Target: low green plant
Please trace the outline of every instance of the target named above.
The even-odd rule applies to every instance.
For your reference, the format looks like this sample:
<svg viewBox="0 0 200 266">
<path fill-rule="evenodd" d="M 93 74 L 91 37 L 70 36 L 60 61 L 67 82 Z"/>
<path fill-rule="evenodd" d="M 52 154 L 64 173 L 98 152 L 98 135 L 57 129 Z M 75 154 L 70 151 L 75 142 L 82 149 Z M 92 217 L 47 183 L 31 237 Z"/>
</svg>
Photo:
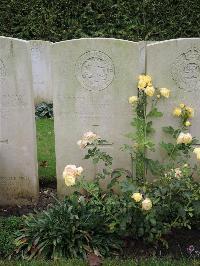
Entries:
<svg viewBox="0 0 200 266">
<path fill-rule="evenodd" d="M 15 242 L 17 247 L 16 253 L 20 253 L 20 256 L 24 259 L 31 259 L 35 257 L 44 257 L 49 259 L 61 257 L 74 258 L 79 257 L 86 258 L 86 253 L 95 251 L 105 256 L 111 256 L 110 251 L 119 251 L 121 247 L 119 238 L 112 231 L 109 226 L 119 214 L 117 211 L 115 202 L 117 201 L 117 195 L 115 200 L 108 196 L 104 197 L 99 193 L 99 188 L 92 184 L 88 184 L 87 189 L 85 185 L 85 196 L 74 195 L 61 202 L 57 202 L 55 206 L 48 210 L 36 215 L 30 215 L 26 217 L 25 226 L 22 230 L 17 233 L 18 237 Z M 120 209 L 123 204 L 119 201 L 118 205 Z"/>
<path fill-rule="evenodd" d="M 53 118 L 53 104 L 51 103 L 42 102 L 38 104 L 35 107 L 35 115 L 36 119 L 43 118 Z"/>
</svg>

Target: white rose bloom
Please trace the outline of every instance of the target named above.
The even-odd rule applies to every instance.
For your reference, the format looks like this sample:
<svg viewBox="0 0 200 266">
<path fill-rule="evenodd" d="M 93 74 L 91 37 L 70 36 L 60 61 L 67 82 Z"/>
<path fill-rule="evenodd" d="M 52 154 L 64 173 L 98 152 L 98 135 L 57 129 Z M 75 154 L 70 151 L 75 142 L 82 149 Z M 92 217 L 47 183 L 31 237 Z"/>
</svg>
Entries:
<svg viewBox="0 0 200 266">
<path fill-rule="evenodd" d="M 84 134 L 81 140 L 78 141 L 77 144 L 81 149 L 83 149 L 89 144 L 90 144 L 94 141 L 98 139 L 100 139 L 100 137 L 96 134 L 91 131 L 89 131 L 85 133 Z"/>
<path fill-rule="evenodd" d="M 179 169 L 181 168 L 176 168 L 175 171 L 175 176 L 176 178 L 181 177 L 182 173 L 183 172 Z"/>
<path fill-rule="evenodd" d="M 79 140 L 77 143 L 77 145 L 81 148 L 79 149 L 83 149 L 87 146 L 88 142 L 85 140 Z"/>
<path fill-rule="evenodd" d="M 182 132 L 181 132 L 178 137 L 177 140 L 177 144 L 183 144 L 181 143 L 186 144 L 188 144 L 192 142 L 192 137 L 190 133 L 186 133 L 186 134 Z"/>
<path fill-rule="evenodd" d="M 65 178 L 67 176 L 75 176 L 76 175 L 76 171 L 77 171 L 76 165 L 67 165 L 64 170 L 63 174 L 63 178 Z"/>
<path fill-rule="evenodd" d="M 150 210 L 152 207 L 152 201 L 148 198 L 146 198 L 146 199 L 142 201 L 142 209 L 145 210 Z"/>
<path fill-rule="evenodd" d="M 88 142 L 89 143 L 91 143 L 95 140 L 99 138 L 97 135 L 98 134 L 96 134 L 91 131 L 90 131 L 88 132 L 87 132 L 84 134 L 82 139 Z"/>
<path fill-rule="evenodd" d="M 77 171 L 77 175 L 80 176 L 82 174 L 83 170 L 83 168 L 82 167 L 78 167 L 76 171 Z"/>
<path fill-rule="evenodd" d="M 187 144 L 191 143 L 192 141 L 192 135 L 190 133 L 186 133 L 184 139 L 184 143 Z"/>
</svg>

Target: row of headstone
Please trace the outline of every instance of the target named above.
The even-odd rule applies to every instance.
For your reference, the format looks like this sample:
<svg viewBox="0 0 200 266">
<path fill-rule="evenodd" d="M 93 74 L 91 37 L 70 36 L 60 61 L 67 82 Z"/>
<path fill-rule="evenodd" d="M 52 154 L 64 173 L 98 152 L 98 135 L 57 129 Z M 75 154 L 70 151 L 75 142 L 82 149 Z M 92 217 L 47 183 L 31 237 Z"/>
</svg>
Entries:
<svg viewBox="0 0 200 266">
<path fill-rule="evenodd" d="M 1 37 L 0 40 L 0 205 L 28 204 L 32 199 L 37 198 L 38 192 L 37 164 L 36 147 L 36 137 L 34 111 L 32 84 L 31 61 L 29 52 L 28 43 L 25 41 Z"/>
<path fill-rule="evenodd" d="M 31 52 L 32 74 L 33 81 L 34 103 L 37 104 L 42 102 L 51 103 L 53 102 L 53 94 L 51 78 L 51 65 L 50 52 L 51 44 L 53 43 L 46 41 L 34 40 L 29 42 L 29 48 Z"/>
<path fill-rule="evenodd" d="M 193 135 L 199 137 L 198 124 L 200 115 L 198 105 L 200 78 L 200 39 L 183 39 L 160 42 L 150 44 L 143 42 L 136 43 L 130 41 L 111 39 L 85 39 L 66 41 L 53 44 L 48 42 L 36 41 L 31 42 L 1 37 L 0 42 L 0 158 L 0 205 L 13 204 L 25 204 L 37 198 L 38 192 L 37 164 L 33 90 L 43 91 L 45 98 L 48 90 L 50 99 L 53 92 L 55 124 L 55 135 L 58 195 L 62 196 L 69 192 L 64 184 L 62 173 L 66 164 L 75 164 L 85 169 L 85 176 L 92 179 L 98 170 L 82 158 L 84 153 L 80 151 L 76 143 L 85 131 L 93 131 L 110 142 L 101 148 L 107 151 L 114 157 L 114 167 L 131 169 L 130 157 L 118 149 L 127 141 L 125 134 L 131 130 L 130 121 L 132 116 L 131 109 L 128 103 L 128 97 L 137 94 L 137 79 L 138 75 L 145 72 L 153 76 L 154 86 L 170 88 L 173 96 L 169 101 L 163 102 L 161 107 L 165 112 L 165 116 L 157 120 L 156 124 L 157 130 L 155 137 L 156 143 L 163 138 L 160 128 L 161 124 L 168 125 L 174 123 L 171 116 L 171 111 L 177 103 L 182 101 L 192 105 L 197 110 L 191 130 Z"/>
</svg>

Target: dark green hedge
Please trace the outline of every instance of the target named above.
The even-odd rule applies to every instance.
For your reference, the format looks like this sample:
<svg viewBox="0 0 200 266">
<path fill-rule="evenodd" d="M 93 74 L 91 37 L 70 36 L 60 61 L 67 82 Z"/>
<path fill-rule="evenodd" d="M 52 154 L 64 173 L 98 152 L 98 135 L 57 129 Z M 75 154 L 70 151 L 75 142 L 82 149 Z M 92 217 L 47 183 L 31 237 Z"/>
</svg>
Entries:
<svg viewBox="0 0 200 266">
<path fill-rule="evenodd" d="M 84 37 L 111 37 L 127 39 L 136 41 L 141 40 L 159 40 L 183 37 L 200 37 L 200 0 L 106 0 L 0 0 L 0 35 L 9 36 L 25 39 L 39 39 L 55 41 Z"/>
</svg>

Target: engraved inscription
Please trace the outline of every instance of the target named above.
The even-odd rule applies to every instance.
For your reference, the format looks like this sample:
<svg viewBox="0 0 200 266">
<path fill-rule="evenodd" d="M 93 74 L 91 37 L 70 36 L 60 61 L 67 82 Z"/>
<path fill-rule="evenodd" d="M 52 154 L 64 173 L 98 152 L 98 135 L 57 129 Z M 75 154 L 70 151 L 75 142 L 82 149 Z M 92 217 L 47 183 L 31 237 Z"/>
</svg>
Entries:
<svg viewBox="0 0 200 266">
<path fill-rule="evenodd" d="M 99 51 L 93 50 L 95 51 L 89 51 L 80 56 L 76 65 L 76 74 L 77 78 L 82 85 L 84 87 L 89 90 L 94 91 L 98 91 L 102 90 L 106 88 L 110 85 L 113 80 L 114 76 L 114 66 L 112 61 L 110 57 L 106 54 L 100 51 Z"/>
<path fill-rule="evenodd" d="M 185 53 L 180 54 L 176 59 L 172 66 L 172 77 L 175 82 L 180 89 L 184 89 L 186 91 L 197 91 L 200 87 L 200 52 L 197 48 L 193 47 L 185 52 Z"/>
<path fill-rule="evenodd" d="M 6 76 L 6 69 L 4 64 L 2 60 L 0 58 L 0 78 L 2 78 Z"/>
<path fill-rule="evenodd" d="M 41 55 L 40 47 L 34 46 L 36 47 L 32 47 L 31 50 L 31 56 L 33 61 L 36 61 L 40 59 Z"/>
<path fill-rule="evenodd" d="M 2 93 L 2 98 L 0 106 L 3 107 L 14 107 L 18 106 L 22 107 L 27 105 L 25 98 L 25 95 L 19 94 L 6 93 Z"/>
</svg>

